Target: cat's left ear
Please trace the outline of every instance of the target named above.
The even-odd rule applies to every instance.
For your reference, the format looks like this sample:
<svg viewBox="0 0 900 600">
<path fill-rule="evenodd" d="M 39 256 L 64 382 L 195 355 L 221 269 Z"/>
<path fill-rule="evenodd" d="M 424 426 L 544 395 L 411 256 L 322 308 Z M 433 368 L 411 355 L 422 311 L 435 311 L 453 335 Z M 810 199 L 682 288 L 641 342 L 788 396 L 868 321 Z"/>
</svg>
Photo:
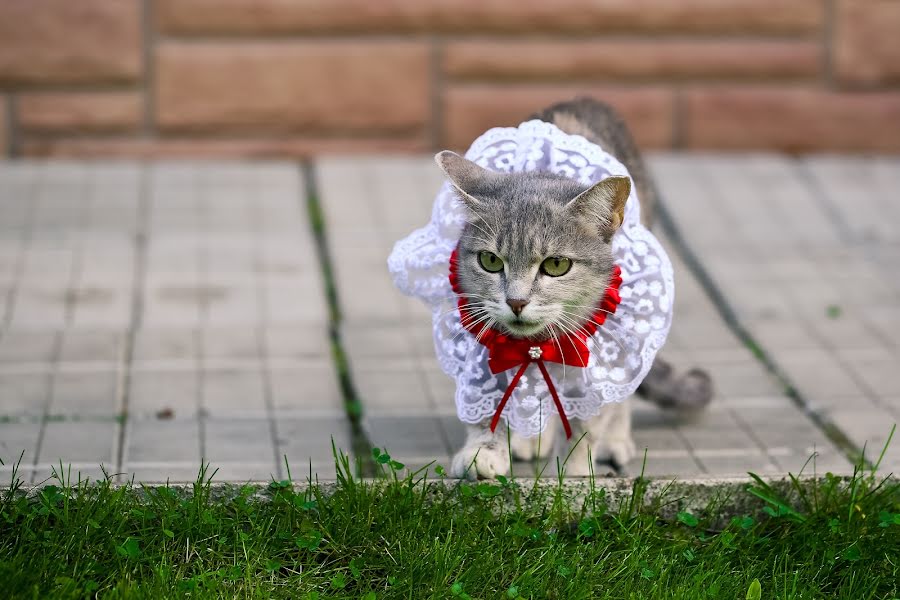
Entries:
<svg viewBox="0 0 900 600">
<path fill-rule="evenodd" d="M 603 179 L 574 198 L 566 205 L 566 209 L 581 217 L 592 218 L 600 221 L 601 230 L 609 237 L 621 226 L 624 219 L 625 206 L 631 191 L 631 181 L 629 177 L 621 176 L 614 176 Z"/>
</svg>

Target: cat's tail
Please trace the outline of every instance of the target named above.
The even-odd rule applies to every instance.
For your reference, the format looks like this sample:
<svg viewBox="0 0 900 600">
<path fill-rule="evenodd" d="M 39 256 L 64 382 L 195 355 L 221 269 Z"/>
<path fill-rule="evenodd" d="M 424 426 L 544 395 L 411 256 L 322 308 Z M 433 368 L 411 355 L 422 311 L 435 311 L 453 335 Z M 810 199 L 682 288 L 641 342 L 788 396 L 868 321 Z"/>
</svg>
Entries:
<svg viewBox="0 0 900 600">
<path fill-rule="evenodd" d="M 681 416 L 688 417 L 703 410 L 711 402 L 714 392 L 712 380 L 704 370 L 697 368 L 693 368 L 680 375 L 676 374 L 672 366 L 658 355 L 647 376 L 638 388 L 638 394 L 646 400 L 663 409 L 675 412 Z"/>
</svg>

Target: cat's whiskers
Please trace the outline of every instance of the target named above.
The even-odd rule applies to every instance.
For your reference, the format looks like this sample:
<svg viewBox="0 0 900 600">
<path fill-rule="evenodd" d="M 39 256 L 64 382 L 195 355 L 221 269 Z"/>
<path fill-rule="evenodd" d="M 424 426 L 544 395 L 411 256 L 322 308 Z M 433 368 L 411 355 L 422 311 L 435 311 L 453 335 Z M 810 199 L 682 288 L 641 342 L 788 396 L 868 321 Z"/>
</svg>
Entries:
<svg viewBox="0 0 900 600">
<path fill-rule="evenodd" d="M 454 343 L 459 336 L 469 331 L 468 327 L 473 327 L 485 322 L 489 322 L 494 318 L 492 314 L 486 311 L 481 311 L 481 313 L 478 317 L 471 320 L 467 320 L 463 324 L 461 320 L 462 329 L 451 338 Z M 492 327 L 488 324 L 483 328 L 480 333 L 484 333 L 485 329 Z"/>
<path fill-rule="evenodd" d="M 467 316 L 460 318 L 460 323 L 465 327 L 472 327 L 485 320 L 487 317 L 492 316 L 489 310 L 483 309 L 469 312 Z"/>
<path fill-rule="evenodd" d="M 465 305 L 470 312 L 475 309 L 482 309 L 487 308 L 496 310 L 500 305 L 494 301 L 492 297 L 475 294 L 465 294 L 464 296 L 467 300 L 472 299 L 476 301 L 468 301 Z M 458 301 L 461 296 L 454 294 L 442 297 L 442 300 L 451 301 L 456 301 L 450 306 L 440 312 L 438 316 L 439 319 L 459 310 Z"/>
<path fill-rule="evenodd" d="M 576 323 L 572 322 L 570 325 L 562 327 L 568 332 L 574 334 L 578 332 L 587 333 Z M 623 351 L 627 352 L 627 350 L 621 342 L 609 331 L 607 331 L 608 335 L 603 338 L 608 339 L 616 343 Z M 586 339 L 586 344 L 593 344 L 595 350 L 599 348 L 601 342 L 592 335 L 588 335 Z"/>
<path fill-rule="evenodd" d="M 592 312 L 596 312 L 598 311 L 603 312 L 607 314 L 615 314 L 615 311 L 611 311 L 604 309 L 599 306 L 593 305 L 566 305 L 570 308 L 583 308 L 587 309 L 588 308 L 592 309 Z M 575 314 L 574 312 L 569 314 Z"/>
<path fill-rule="evenodd" d="M 628 350 L 618 338 L 613 335 L 613 331 L 607 328 L 605 330 L 608 335 L 603 338 L 614 341 L 623 351 L 628 352 Z M 571 325 L 577 327 L 577 331 L 584 333 L 588 333 L 583 329 L 583 325 L 579 325 L 571 317 L 561 314 L 560 317 L 569 321 Z M 599 343 L 592 335 L 588 335 L 588 340 L 594 343 L 596 347 Z M 604 325 L 590 319 L 589 321 L 599 326 Z"/>
<path fill-rule="evenodd" d="M 487 308 L 488 302 L 486 299 L 486 301 L 472 302 L 466 304 L 468 310 L 471 312 L 474 310 L 482 310 Z M 441 319 L 450 314 L 458 311 L 459 307 L 455 305 L 454 306 L 447 308 L 443 310 L 438 314 L 437 319 Z"/>
<path fill-rule="evenodd" d="M 567 313 L 564 311 L 559 314 L 560 319 L 567 327 L 567 331 L 573 334 L 588 334 L 588 332 L 585 328 L 588 322 L 592 322 L 597 323 L 594 321 L 585 321 L 582 319 L 580 321 L 570 316 L 573 313 Z"/>
<path fill-rule="evenodd" d="M 551 338 L 559 350 L 561 356 L 564 354 L 558 337 L 556 333 L 553 328 L 552 322 L 547 329 L 550 334 Z M 562 362 L 563 378 L 564 382 L 566 378 L 566 364 Z"/>
<path fill-rule="evenodd" d="M 598 322 L 593 318 L 593 314 L 587 318 L 583 315 L 562 309 L 560 312 L 565 315 L 574 320 L 581 320 L 585 323 L 593 323 L 597 325 L 597 326 L 601 326 L 605 324 L 604 322 Z M 609 314 L 615 314 L 615 313 L 607 311 L 603 311 Z"/>
<path fill-rule="evenodd" d="M 478 332 L 475 337 L 477 342 L 481 343 L 481 337 L 491 330 L 494 324 L 496 324 L 496 319 L 491 315 L 485 327 Z"/>
<path fill-rule="evenodd" d="M 553 320 L 551 327 L 555 326 L 558 327 L 565 336 L 566 339 L 570 344 L 573 348 L 577 350 L 577 347 L 571 337 L 571 333 L 578 333 L 576 332 L 572 332 L 565 328 L 561 322 Z"/>
<path fill-rule="evenodd" d="M 557 324 L 566 335 L 576 335 L 580 333 L 587 333 L 583 328 L 583 326 L 578 324 L 575 320 L 563 314 L 559 314 Z"/>
<path fill-rule="evenodd" d="M 472 294 L 464 296 L 468 299 L 473 297 L 477 302 L 467 302 L 465 306 L 472 306 L 483 305 L 487 303 L 494 303 L 493 298 L 486 296 Z M 458 304 L 459 296 L 454 294 L 455 295 L 441 297 L 440 299 L 444 301 L 453 301 L 453 307 L 445 312 L 445 314 L 454 310 L 458 310 Z"/>
</svg>

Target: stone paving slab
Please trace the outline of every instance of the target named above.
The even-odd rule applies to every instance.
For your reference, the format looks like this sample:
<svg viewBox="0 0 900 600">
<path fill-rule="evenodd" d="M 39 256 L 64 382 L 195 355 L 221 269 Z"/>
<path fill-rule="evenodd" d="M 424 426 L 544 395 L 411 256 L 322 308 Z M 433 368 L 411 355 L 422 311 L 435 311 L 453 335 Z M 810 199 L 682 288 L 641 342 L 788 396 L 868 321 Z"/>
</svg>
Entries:
<svg viewBox="0 0 900 600">
<path fill-rule="evenodd" d="M 352 441 L 329 343 L 328 314 L 298 166 L 273 163 L 25 163 L 0 163 L 0 459 L 0 478 L 23 449 L 26 480 L 42 482 L 61 458 L 92 478 L 107 471 L 146 481 L 195 479 L 202 458 L 212 458 L 220 480 L 283 478 L 286 455 L 294 478 L 334 478 L 331 444 L 348 451 Z M 897 334 L 900 330 L 898 226 L 897 159 L 824 157 L 795 160 L 772 155 L 692 156 L 657 154 L 650 162 L 681 230 L 741 319 L 803 394 L 857 443 L 882 444 L 900 406 Z M 365 411 L 364 428 L 370 440 L 412 468 L 435 461 L 446 466 L 465 436 L 452 402 L 454 383 L 441 373 L 433 356 L 429 311 L 393 289 L 384 262 L 395 240 L 426 222 L 441 176 L 430 157 L 353 158 L 317 160 L 315 172 L 342 314 L 341 337 Z M 797 472 L 815 451 L 817 471 L 847 472 L 849 463 L 734 335 L 664 236 L 677 270 L 676 319 L 664 356 L 679 368 L 701 365 L 712 373 L 720 394 L 706 413 L 687 423 L 640 401 L 633 402 L 635 442 L 647 451 L 647 474 L 689 476 Z M 898 469 L 896 443 L 885 466 Z M 870 299 L 864 306 L 847 300 L 852 294 Z M 516 465 L 517 474 L 533 473 L 533 465 Z"/>
<path fill-rule="evenodd" d="M 893 424 L 900 420 L 900 369 L 900 282 L 896 248 L 900 235 L 900 159 L 883 157 L 816 157 L 793 159 L 775 155 L 693 156 L 660 153 L 651 158 L 652 169 L 682 234 L 736 311 L 739 318 L 813 408 L 834 422 L 859 448 L 868 443 L 868 457 L 877 456 Z M 763 429 L 774 444 L 792 437 L 792 428 L 773 429 L 778 420 L 770 419 L 772 425 Z M 893 443 L 883 465 L 886 471 L 900 471 L 900 445 Z M 767 415 L 755 416 L 762 425 Z M 684 326 L 681 313 L 675 321 Z"/>
<path fill-rule="evenodd" d="M 100 476 L 101 466 L 123 478 L 193 480 L 204 458 L 220 469 L 218 479 L 265 479 L 284 476 L 283 456 L 305 473 L 311 462 L 328 477 L 333 477 L 330 438 L 347 451 L 350 444 L 328 338 L 328 314 L 318 260 L 306 211 L 304 186 L 299 165 L 278 163 L 140 163 L 0 163 L 0 440 L 0 480 L 9 474 L 14 459 L 25 449 L 22 471 L 27 481 L 43 481 L 60 458 L 90 477 Z"/>
<path fill-rule="evenodd" d="M 443 179 L 430 157 L 393 157 L 389 158 L 321 159 L 315 164 L 315 177 L 327 228 L 327 238 L 339 295 L 341 318 L 341 337 L 350 361 L 352 377 L 365 409 L 364 427 L 372 444 L 389 450 L 394 458 L 414 469 L 434 461 L 446 467 L 463 434 L 460 421 L 441 417 L 455 414 L 451 395 L 435 394 L 435 385 L 425 373 L 437 369 L 430 338 L 430 313 L 420 302 L 403 296 L 394 288 L 386 269 L 386 259 L 396 239 L 425 223 L 431 211 L 431 202 Z M 441 373 L 435 373 L 445 383 L 453 384 Z"/>
<path fill-rule="evenodd" d="M 404 297 L 392 287 L 384 262 L 395 241 L 428 221 L 434 196 L 443 180 L 431 157 L 414 158 L 318 160 L 315 176 L 328 227 L 328 238 L 340 294 L 342 317 L 342 338 L 350 358 L 351 371 L 366 410 L 365 427 L 373 444 L 388 448 L 403 461 L 424 464 L 433 459 L 443 465 L 464 440 L 463 428 L 454 415 L 453 382 L 439 371 L 432 349 L 430 314 L 421 304 Z M 706 294 L 677 256 L 673 256 L 678 281 L 675 326 L 663 355 L 681 369 L 701 364 L 712 373 L 720 393 L 713 407 L 695 423 L 682 423 L 639 400 L 634 402 L 635 440 L 648 454 L 649 475 L 733 475 L 751 470 L 772 473 L 799 469 L 813 451 L 819 452 L 818 465 L 838 472 L 851 467 L 830 442 L 784 394 L 778 382 L 767 373 L 721 319 Z M 778 424 L 756 419 L 761 401 L 776 407 Z M 690 187 L 676 189 L 673 182 L 674 203 L 697 204 Z M 725 242 L 729 236 L 701 227 L 707 237 Z M 639 460 L 629 470 L 640 469 Z"/>
</svg>

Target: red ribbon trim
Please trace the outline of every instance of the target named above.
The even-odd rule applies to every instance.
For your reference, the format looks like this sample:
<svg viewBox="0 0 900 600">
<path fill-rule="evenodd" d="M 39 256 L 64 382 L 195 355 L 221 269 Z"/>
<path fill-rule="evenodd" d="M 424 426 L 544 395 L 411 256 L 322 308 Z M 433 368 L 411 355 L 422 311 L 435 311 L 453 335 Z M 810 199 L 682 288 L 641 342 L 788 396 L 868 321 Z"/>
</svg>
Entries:
<svg viewBox="0 0 900 600">
<path fill-rule="evenodd" d="M 607 315 L 615 313 L 621 301 L 619 290 L 622 280 L 620 266 L 614 265 L 610 281 L 596 310 L 589 320 L 575 333 L 564 334 L 556 341 L 550 339 L 539 341 L 513 337 L 491 328 L 474 318 L 468 308 L 468 300 L 460 289 L 458 277 L 458 249 L 454 249 L 450 259 L 449 279 L 453 290 L 458 296 L 458 307 L 462 326 L 475 336 L 477 340 L 489 349 L 488 364 L 491 372 L 495 374 L 520 366 L 507 388 L 493 416 L 490 428 L 493 433 L 499 422 L 500 417 L 511 395 L 529 365 L 533 362 L 537 364 L 547 384 L 568 438 L 572 436 L 571 428 L 555 387 L 544 363 L 548 361 L 576 367 L 586 367 L 590 355 L 586 340 L 605 322 Z"/>
</svg>

